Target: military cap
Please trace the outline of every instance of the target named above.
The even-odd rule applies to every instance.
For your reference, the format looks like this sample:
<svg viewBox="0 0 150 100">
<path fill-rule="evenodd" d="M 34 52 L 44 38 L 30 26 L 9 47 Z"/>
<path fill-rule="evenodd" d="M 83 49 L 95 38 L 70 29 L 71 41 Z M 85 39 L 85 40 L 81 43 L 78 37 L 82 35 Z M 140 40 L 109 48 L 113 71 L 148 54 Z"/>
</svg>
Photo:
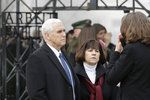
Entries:
<svg viewBox="0 0 150 100">
<path fill-rule="evenodd" d="M 89 19 L 84 19 L 86 20 L 81 20 L 76 22 L 72 24 L 72 27 L 75 29 L 80 29 L 86 26 L 90 26 L 91 24 L 91 20 Z"/>
</svg>

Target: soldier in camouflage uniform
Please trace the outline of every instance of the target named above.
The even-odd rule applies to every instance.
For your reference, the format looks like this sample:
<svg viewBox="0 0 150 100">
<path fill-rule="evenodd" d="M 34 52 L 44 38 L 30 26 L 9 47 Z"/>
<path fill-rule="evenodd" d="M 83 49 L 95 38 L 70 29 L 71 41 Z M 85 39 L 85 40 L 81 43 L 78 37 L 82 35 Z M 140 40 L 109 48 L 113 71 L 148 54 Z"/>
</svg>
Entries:
<svg viewBox="0 0 150 100">
<path fill-rule="evenodd" d="M 68 57 L 69 57 L 73 66 L 75 66 L 76 62 L 75 61 L 75 55 L 76 49 L 78 45 L 78 36 L 80 35 L 81 29 L 87 26 L 90 26 L 91 24 L 91 20 L 89 19 L 84 19 L 86 20 L 81 20 L 74 23 L 72 25 L 74 31 L 73 35 L 73 39 L 72 40 L 68 45 L 67 49 L 66 49 Z"/>
</svg>

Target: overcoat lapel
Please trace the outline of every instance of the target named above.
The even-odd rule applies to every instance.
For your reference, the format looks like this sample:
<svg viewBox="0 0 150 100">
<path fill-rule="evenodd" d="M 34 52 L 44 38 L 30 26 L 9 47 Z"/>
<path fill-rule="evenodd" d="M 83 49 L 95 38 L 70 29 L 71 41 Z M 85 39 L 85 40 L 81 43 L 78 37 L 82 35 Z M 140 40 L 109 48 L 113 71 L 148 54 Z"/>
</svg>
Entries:
<svg viewBox="0 0 150 100">
<path fill-rule="evenodd" d="M 63 68 L 63 67 L 54 53 L 48 46 L 47 44 L 44 44 L 43 47 L 44 50 L 46 51 L 47 55 L 51 60 L 52 62 L 53 60 L 53 62 L 56 66 L 56 67 L 60 72 L 67 82 L 71 85 L 67 76 L 64 69 Z"/>
<path fill-rule="evenodd" d="M 81 76 L 87 79 L 89 79 L 85 71 L 83 64 L 81 62 L 79 65 L 79 62 L 75 68 L 76 73 Z"/>
<path fill-rule="evenodd" d="M 84 68 L 83 63 L 78 63 L 75 69 L 77 74 L 85 78 L 90 80 L 87 75 Z M 96 70 L 96 80 L 98 80 L 100 76 L 103 76 L 101 75 L 105 74 L 106 70 L 104 68 L 101 64 L 98 64 Z"/>
<path fill-rule="evenodd" d="M 100 76 L 104 75 L 106 72 L 106 71 L 102 65 L 100 64 L 98 64 L 96 70 L 96 80 L 98 80 Z"/>
</svg>

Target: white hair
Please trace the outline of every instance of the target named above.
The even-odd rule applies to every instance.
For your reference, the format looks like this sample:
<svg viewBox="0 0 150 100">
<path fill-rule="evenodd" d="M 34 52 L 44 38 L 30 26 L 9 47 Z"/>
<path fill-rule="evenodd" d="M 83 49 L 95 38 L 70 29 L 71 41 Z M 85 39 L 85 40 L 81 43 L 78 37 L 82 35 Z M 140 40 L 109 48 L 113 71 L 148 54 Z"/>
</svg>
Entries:
<svg viewBox="0 0 150 100">
<path fill-rule="evenodd" d="M 43 37 L 45 33 L 51 33 L 49 32 L 53 31 L 53 26 L 57 24 L 57 23 L 61 23 L 63 22 L 59 19 L 51 18 L 53 19 L 49 19 L 44 22 L 41 29 Z"/>
</svg>

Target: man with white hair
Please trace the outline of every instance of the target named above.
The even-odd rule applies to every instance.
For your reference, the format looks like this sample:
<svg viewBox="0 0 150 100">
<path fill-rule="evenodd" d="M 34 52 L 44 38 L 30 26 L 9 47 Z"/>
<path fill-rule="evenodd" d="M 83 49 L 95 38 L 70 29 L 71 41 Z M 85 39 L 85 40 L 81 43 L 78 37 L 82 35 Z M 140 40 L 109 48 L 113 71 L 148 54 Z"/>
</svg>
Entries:
<svg viewBox="0 0 150 100">
<path fill-rule="evenodd" d="M 64 53 L 64 52 L 61 51 L 61 49 L 66 43 L 66 38 L 65 29 L 63 24 L 61 20 L 57 19 L 49 19 L 45 21 L 42 26 L 42 35 L 45 42 L 42 46 L 38 49 L 29 57 L 26 70 L 27 86 L 28 93 L 31 100 L 79 100 L 79 93 L 78 95 L 79 85 L 78 80 L 71 66 Z"/>
</svg>

